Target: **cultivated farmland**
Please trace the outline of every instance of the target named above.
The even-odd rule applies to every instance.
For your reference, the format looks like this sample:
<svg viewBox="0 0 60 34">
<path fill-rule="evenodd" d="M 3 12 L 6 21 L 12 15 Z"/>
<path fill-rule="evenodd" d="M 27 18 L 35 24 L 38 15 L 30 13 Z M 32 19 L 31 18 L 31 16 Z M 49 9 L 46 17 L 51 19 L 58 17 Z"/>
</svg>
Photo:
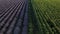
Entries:
<svg viewBox="0 0 60 34">
<path fill-rule="evenodd" d="M 30 11 L 29 9 L 30 12 L 28 13 L 31 13 L 29 17 L 30 17 L 30 20 L 31 24 L 30 22 L 31 26 L 30 24 L 29 34 L 31 31 L 31 34 L 33 34 L 34 31 L 34 34 L 60 34 L 60 0 L 30 0 L 29 4 L 30 8 L 29 6 Z M 32 10 L 32 8 L 33 8 L 33 9 Z M 31 20 L 32 20 L 32 21 L 31 22 Z M 32 24 L 33 24 L 33 25 L 32 26 Z M 32 27 L 33 27 L 33 28 L 32 29 Z"/>
<path fill-rule="evenodd" d="M 0 34 L 60 34 L 60 0 L 0 0 Z"/>
<path fill-rule="evenodd" d="M 27 34 L 28 30 L 28 3 L 27 5 L 28 1 L 29 0 L 0 0 L 0 34 Z"/>
</svg>

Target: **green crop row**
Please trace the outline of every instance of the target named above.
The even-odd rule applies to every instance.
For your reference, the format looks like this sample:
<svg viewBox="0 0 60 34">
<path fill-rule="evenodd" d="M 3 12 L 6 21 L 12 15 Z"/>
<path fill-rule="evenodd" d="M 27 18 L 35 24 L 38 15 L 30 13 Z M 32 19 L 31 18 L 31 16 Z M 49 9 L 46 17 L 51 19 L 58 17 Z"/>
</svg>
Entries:
<svg viewBox="0 0 60 34">
<path fill-rule="evenodd" d="M 37 25 L 38 29 L 38 34 L 60 34 L 60 20 L 59 22 L 60 18 L 60 15 L 59 17 L 60 13 L 60 4 L 59 0 L 31 0 L 32 5 L 33 7 L 34 13 L 37 19 L 37 22 L 36 22 L 38 26 Z M 30 11 L 32 11 L 31 9 Z M 31 18 L 31 20 L 32 20 L 32 19 Z M 32 22 L 31 21 L 31 23 L 32 23 Z M 34 22 L 33 21 L 33 23 L 34 23 Z"/>
</svg>

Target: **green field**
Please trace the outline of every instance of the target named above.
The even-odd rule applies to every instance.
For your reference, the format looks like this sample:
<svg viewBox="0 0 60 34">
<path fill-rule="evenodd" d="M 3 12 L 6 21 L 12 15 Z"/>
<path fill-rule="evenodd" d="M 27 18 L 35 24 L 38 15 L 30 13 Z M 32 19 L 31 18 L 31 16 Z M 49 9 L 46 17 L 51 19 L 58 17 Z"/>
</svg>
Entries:
<svg viewBox="0 0 60 34">
<path fill-rule="evenodd" d="M 30 34 L 60 34 L 60 0 L 29 0 L 29 31 L 28 29 L 29 33 Z"/>
</svg>

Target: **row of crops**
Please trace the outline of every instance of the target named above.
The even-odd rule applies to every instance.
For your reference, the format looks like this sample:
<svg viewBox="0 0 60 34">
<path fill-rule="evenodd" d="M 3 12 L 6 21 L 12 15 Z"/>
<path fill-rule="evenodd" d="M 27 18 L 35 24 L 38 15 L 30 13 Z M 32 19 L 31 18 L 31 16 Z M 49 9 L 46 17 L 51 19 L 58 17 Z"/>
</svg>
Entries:
<svg viewBox="0 0 60 34">
<path fill-rule="evenodd" d="M 29 0 L 29 31 L 28 29 L 29 33 L 30 34 L 60 34 L 60 1 L 58 0 Z"/>
<path fill-rule="evenodd" d="M 27 4 L 28 3 L 27 0 L 2 0 L 0 1 L 1 3 L 0 3 L 0 9 L 1 9 L 0 11 L 0 34 L 27 34 L 27 29 L 28 29 L 28 4 Z M 3 10 L 2 12 L 1 10 Z M 2 9 L 1 9 L 2 8 Z"/>
</svg>

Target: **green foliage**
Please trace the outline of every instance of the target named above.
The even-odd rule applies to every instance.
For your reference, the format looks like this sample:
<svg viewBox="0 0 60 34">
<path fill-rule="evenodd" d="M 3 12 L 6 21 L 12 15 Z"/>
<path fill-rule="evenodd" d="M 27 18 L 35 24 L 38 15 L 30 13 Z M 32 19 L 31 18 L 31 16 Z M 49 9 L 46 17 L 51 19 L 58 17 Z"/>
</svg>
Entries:
<svg viewBox="0 0 60 34">
<path fill-rule="evenodd" d="M 38 34 L 40 33 L 41 34 L 60 34 L 60 0 L 31 0 L 31 1 L 33 8 L 34 11 L 33 11 L 36 17 L 37 22 L 36 22 L 38 26 L 37 25 L 39 32 L 38 30 Z M 31 10 L 30 9 L 30 11 L 31 11 Z M 32 19 L 31 18 L 31 20 L 32 20 Z M 33 23 L 34 23 L 34 22 L 33 21 Z"/>
</svg>

